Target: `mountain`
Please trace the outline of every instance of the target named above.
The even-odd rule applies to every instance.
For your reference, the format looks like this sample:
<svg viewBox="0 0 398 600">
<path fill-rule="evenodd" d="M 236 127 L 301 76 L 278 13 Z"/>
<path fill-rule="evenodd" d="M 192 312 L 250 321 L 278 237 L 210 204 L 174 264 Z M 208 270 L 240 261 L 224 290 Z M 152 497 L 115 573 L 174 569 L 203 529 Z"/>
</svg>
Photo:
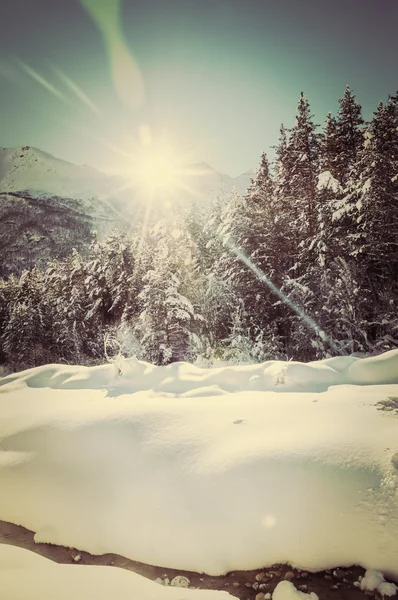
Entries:
<svg viewBox="0 0 398 600">
<path fill-rule="evenodd" d="M 101 237 L 113 228 L 124 228 L 140 221 L 145 212 L 145 207 L 134 187 L 134 183 L 120 177 L 110 176 L 90 166 L 79 166 L 60 159 L 31 146 L 24 146 L 16 148 L 0 148 L 0 249 L 3 259 L 0 268 L 0 277 L 36 264 L 43 265 L 53 258 L 61 258 L 69 254 L 73 247 L 84 253 L 93 237 L 94 231 Z M 184 170 L 184 191 L 180 191 L 174 207 L 186 206 L 193 201 L 208 205 L 218 197 L 227 196 L 235 186 L 241 194 L 246 191 L 253 173 L 247 172 L 235 178 L 215 170 L 206 163 L 197 163 Z M 162 213 L 162 202 L 152 209 L 152 220 Z"/>
<path fill-rule="evenodd" d="M 24 146 L 19 148 L 10 148 L 0 149 L 0 250 L 3 258 L 0 268 L 0 276 L 4 276 L 35 264 L 43 265 L 53 258 L 60 258 L 68 255 L 73 247 L 83 252 L 87 249 L 95 231 L 101 236 L 115 227 L 125 226 L 124 219 L 107 197 L 111 194 L 112 185 L 105 174 L 90 167 L 80 167 L 54 157 L 35 148 Z"/>
<path fill-rule="evenodd" d="M 205 162 L 201 162 L 192 165 L 187 168 L 184 178 L 187 182 L 187 186 L 192 192 L 192 197 L 196 197 L 206 202 L 210 202 L 214 200 L 218 197 L 228 195 L 235 186 L 239 193 L 244 194 L 250 184 L 251 179 L 254 175 L 254 172 L 249 171 L 234 178 L 222 172 L 218 172 Z"/>
</svg>

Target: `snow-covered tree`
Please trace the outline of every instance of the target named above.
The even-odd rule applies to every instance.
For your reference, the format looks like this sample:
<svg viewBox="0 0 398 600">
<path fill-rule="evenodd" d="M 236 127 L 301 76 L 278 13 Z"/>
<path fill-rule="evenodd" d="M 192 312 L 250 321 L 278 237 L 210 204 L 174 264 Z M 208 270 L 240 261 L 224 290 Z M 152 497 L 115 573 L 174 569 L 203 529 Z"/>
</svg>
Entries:
<svg viewBox="0 0 398 600">
<path fill-rule="evenodd" d="M 288 147 L 292 160 L 290 178 L 291 192 L 294 199 L 298 230 L 302 241 L 312 238 L 316 231 L 316 203 L 317 195 L 316 190 L 320 156 L 320 137 L 317 131 L 317 125 L 314 124 L 308 101 L 302 92 L 299 100 L 295 126 L 292 128 Z"/>
<path fill-rule="evenodd" d="M 153 258 L 151 267 L 143 278 L 143 288 L 138 297 L 141 310 L 136 330 L 141 344 L 144 358 L 157 364 L 167 364 L 172 362 L 192 359 L 200 348 L 200 339 L 197 333 L 201 330 L 202 318 L 188 297 L 190 288 L 195 284 L 189 272 L 192 259 L 192 246 L 185 232 L 176 225 L 163 220 L 157 223 L 148 239 L 153 252 Z"/>
<path fill-rule="evenodd" d="M 363 132 L 362 127 L 364 123 L 362 116 L 362 109 L 355 96 L 347 85 L 343 96 L 339 101 L 339 109 L 336 120 L 336 139 L 337 143 L 334 164 L 333 176 L 344 186 L 350 177 L 357 160 L 358 155 L 363 145 Z"/>
</svg>

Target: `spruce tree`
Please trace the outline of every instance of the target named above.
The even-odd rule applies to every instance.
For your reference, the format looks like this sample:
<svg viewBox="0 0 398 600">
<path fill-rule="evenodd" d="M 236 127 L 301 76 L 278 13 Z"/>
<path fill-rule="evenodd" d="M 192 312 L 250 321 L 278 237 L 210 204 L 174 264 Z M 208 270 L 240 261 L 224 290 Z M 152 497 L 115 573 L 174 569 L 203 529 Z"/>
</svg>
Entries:
<svg viewBox="0 0 398 600">
<path fill-rule="evenodd" d="M 156 224 L 147 240 L 152 250 L 152 265 L 143 279 L 143 288 L 138 297 L 141 310 L 136 330 L 142 346 L 143 358 L 157 364 L 167 364 L 178 361 L 193 359 L 200 349 L 200 341 L 199 334 L 203 318 L 196 310 L 189 297 L 191 291 L 195 285 L 190 269 L 192 258 L 192 246 L 186 233 L 176 222 L 172 224 L 164 219 Z"/>
<path fill-rule="evenodd" d="M 292 160 L 290 178 L 291 192 L 295 202 L 300 236 L 302 241 L 306 241 L 312 238 L 316 231 L 316 200 L 317 196 L 316 189 L 319 167 L 320 135 L 316 132 L 318 126 L 314 124 L 308 101 L 302 92 L 299 100 L 295 125 L 292 129 L 288 147 Z"/>
<path fill-rule="evenodd" d="M 336 131 L 337 141 L 335 161 L 335 169 L 332 173 L 342 185 L 346 184 L 356 163 L 357 157 L 363 145 L 363 136 L 362 125 L 364 124 L 361 107 L 348 85 L 343 96 L 339 101 L 339 109 L 336 120 Z"/>
</svg>

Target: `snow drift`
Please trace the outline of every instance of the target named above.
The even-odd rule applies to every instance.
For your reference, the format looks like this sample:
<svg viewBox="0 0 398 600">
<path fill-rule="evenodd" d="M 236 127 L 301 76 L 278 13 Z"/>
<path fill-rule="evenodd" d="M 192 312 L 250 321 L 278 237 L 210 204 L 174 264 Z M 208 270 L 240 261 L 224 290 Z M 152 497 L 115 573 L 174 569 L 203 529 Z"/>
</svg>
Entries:
<svg viewBox="0 0 398 600">
<path fill-rule="evenodd" d="M 390 383 L 397 379 L 397 351 L 366 360 L 345 357 L 307 364 L 274 362 L 251 366 L 201 369 L 183 363 L 160 368 L 133 360 L 95 368 L 50 366 L 30 370 L 4 378 L 0 383 L 0 518 L 24 526 L 36 532 L 35 540 L 71 546 L 97 554 L 114 552 L 145 563 L 218 575 L 237 569 L 253 569 L 279 562 L 311 570 L 358 564 L 398 579 L 398 386 Z M 352 383 L 378 383 L 361 387 Z"/>
<path fill-rule="evenodd" d="M 10 600 L 76 600 L 84 597 L 84 600 L 109 600 L 115 598 L 119 600 L 227 600 L 233 598 L 226 592 L 189 590 L 162 586 L 127 570 L 103 566 L 87 566 L 61 565 L 55 563 L 32 552 L 9 545 L 0 545 L 0 598 Z"/>
<path fill-rule="evenodd" d="M 221 367 L 204 369 L 188 363 L 174 363 L 168 366 L 156 366 L 134 358 L 126 359 L 114 364 L 108 364 L 94 367 L 53 365 L 47 365 L 31 369 L 0 379 L 0 386 L 12 383 L 25 384 L 29 387 L 38 388 L 46 387 L 54 389 L 106 389 L 109 395 L 117 395 L 142 391 L 151 391 L 156 394 L 165 395 L 189 396 L 216 395 L 242 391 L 313 392 L 325 391 L 331 386 L 344 384 L 367 385 L 398 383 L 398 350 L 392 350 L 381 355 L 362 359 L 350 356 L 344 356 L 306 363 L 297 362 L 269 361 L 259 364 Z"/>
</svg>

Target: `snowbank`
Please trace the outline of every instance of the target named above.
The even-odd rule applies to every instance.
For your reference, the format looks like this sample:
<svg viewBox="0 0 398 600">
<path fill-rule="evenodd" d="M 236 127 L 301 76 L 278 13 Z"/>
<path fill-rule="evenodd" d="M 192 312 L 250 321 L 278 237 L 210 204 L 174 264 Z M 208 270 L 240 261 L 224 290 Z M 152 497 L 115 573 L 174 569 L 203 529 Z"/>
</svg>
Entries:
<svg viewBox="0 0 398 600">
<path fill-rule="evenodd" d="M 297 590 L 291 582 L 287 581 L 281 581 L 276 587 L 272 596 L 272 600 L 319 600 L 318 596 L 313 592 L 307 593 Z"/>
<path fill-rule="evenodd" d="M 309 363 L 274 361 L 269 361 L 259 364 L 204 369 L 187 363 L 175 363 L 168 366 L 155 366 L 133 358 L 123 360 L 116 364 L 109 364 L 93 367 L 54 365 L 48 365 L 28 370 L 0 379 L 0 386 L 12 383 L 16 385 L 23 384 L 35 388 L 48 387 L 54 389 L 108 389 L 108 395 L 117 395 L 142 391 L 151 391 L 158 395 L 187 396 L 219 395 L 239 391 L 318 392 L 325 391 L 331 386 L 345 384 L 367 385 L 372 384 L 398 383 L 398 350 L 392 350 L 379 356 L 362 359 L 350 356 L 337 357 Z"/>
<path fill-rule="evenodd" d="M 366 571 L 365 575 L 362 579 L 360 583 L 360 588 L 365 591 L 369 591 L 372 592 L 377 591 L 381 595 L 390 597 L 396 595 L 398 587 L 395 584 L 386 582 L 382 573 L 375 570 L 371 569 Z"/>
<path fill-rule="evenodd" d="M 60 565 L 27 550 L 7 545 L 0 545 L 0 598 L 7 600 L 76 600 L 84 598 L 84 600 L 157 600 L 226 600 L 233 598 L 226 592 L 190 590 L 162 586 L 127 570 L 103 566 L 88 566 Z"/>
<path fill-rule="evenodd" d="M 96 554 L 112 552 L 153 565 L 217 574 L 285 562 L 310 571 L 356 563 L 398 578 L 398 429 L 396 385 L 335 385 L 349 377 L 352 366 L 367 365 L 353 373 L 358 380 L 366 380 L 370 368 L 372 381 L 389 380 L 398 355 L 391 352 L 375 359 L 340 358 L 313 364 L 281 363 L 202 370 L 183 363 L 161 368 L 131 360 L 122 365 L 121 377 L 113 364 L 95 368 L 49 366 L 35 369 L 3 379 L 0 397 L 0 518 L 36 531 L 36 540 L 75 547 Z M 291 378 L 313 389 L 333 378 L 334 386 L 325 392 L 283 393 L 244 390 L 252 383 L 265 387 L 278 376 L 281 390 L 289 389 Z"/>
</svg>

